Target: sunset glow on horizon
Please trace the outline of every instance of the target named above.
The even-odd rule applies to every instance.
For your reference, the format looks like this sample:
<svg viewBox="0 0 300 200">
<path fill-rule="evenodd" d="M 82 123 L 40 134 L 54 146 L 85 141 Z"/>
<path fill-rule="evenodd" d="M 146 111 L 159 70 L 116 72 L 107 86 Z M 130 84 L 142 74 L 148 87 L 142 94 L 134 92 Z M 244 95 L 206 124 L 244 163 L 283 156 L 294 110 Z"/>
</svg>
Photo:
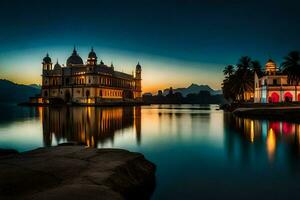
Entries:
<svg viewBox="0 0 300 200">
<path fill-rule="evenodd" d="M 174 59 L 128 52 L 102 48 L 95 46 L 93 46 L 98 57 L 99 63 L 101 59 L 106 65 L 114 64 L 116 70 L 130 74 L 134 71 L 135 67 L 139 61 L 142 66 L 143 92 L 148 92 L 155 93 L 159 90 L 162 90 L 171 87 L 188 87 L 191 83 L 202 84 L 206 84 L 215 89 L 220 89 L 222 77 L 221 73 L 217 74 L 224 66 L 216 64 L 198 63 L 179 60 Z M 41 84 L 42 60 L 46 53 L 48 53 L 52 60 L 53 66 L 58 61 L 61 65 L 65 65 L 66 60 L 71 54 L 73 47 L 52 47 L 47 50 L 31 49 L 27 49 L 23 51 L 10 51 L 1 56 L 7 59 L 0 60 L 0 64 L 2 71 L 0 78 L 7 79 L 20 84 Z M 87 47 L 77 46 L 78 52 L 85 62 L 91 47 Z M 18 57 L 18 60 L 13 59 L 14 55 Z M 22 73 L 18 73 L 22 65 Z M 206 70 L 210 68 L 212 70 Z"/>
</svg>

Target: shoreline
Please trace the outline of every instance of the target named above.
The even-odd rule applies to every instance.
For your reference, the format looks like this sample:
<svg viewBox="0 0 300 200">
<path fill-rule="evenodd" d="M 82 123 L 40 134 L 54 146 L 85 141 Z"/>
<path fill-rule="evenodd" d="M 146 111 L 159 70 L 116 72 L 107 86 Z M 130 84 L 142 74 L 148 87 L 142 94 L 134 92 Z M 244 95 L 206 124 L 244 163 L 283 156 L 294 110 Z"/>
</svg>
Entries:
<svg viewBox="0 0 300 200">
<path fill-rule="evenodd" d="M 36 107 L 49 107 L 54 106 L 52 107 L 62 106 L 79 107 L 109 107 L 126 106 L 137 106 L 148 105 L 152 105 L 147 103 L 141 102 L 107 102 L 92 104 L 79 103 L 61 104 L 54 104 L 38 103 L 22 102 L 24 103 L 20 103 L 16 104 L 19 106 Z"/>
<path fill-rule="evenodd" d="M 0 198 L 45 199 L 72 199 L 76 196 L 76 199 L 104 199 L 149 199 L 153 192 L 155 187 L 155 176 L 156 166 L 145 158 L 142 154 L 120 149 L 99 149 L 70 144 L 63 144 L 53 147 L 44 147 L 21 153 L 9 150 L 5 150 L 7 154 L 0 154 Z"/>
<path fill-rule="evenodd" d="M 237 116 L 242 117 L 248 117 L 261 118 L 268 119 L 281 120 L 285 120 L 300 121 L 300 107 L 275 107 L 273 108 L 239 108 L 233 111 L 232 113 Z"/>
<path fill-rule="evenodd" d="M 239 117 L 250 117 L 262 119 L 286 120 L 290 120 L 297 121 L 298 118 L 300 122 L 300 103 L 296 102 L 293 103 L 289 103 L 267 104 L 263 104 L 259 103 L 259 104 L 254 103 L 236 104 L 229 105 L 226 107 L 222 109 L 225 111 L 230 112 Z"/>
</svg>

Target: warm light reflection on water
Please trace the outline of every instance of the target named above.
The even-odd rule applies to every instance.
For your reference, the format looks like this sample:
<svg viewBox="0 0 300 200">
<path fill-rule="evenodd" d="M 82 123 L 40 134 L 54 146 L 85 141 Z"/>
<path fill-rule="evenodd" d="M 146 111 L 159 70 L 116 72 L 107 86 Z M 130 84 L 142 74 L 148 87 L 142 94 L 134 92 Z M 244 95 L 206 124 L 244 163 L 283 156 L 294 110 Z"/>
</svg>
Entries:
<svg viewBox="0 0 300 200">
<path fill-rule="evenodd" d="M 270 160 L 272 161 L 274 157 L 276 146 L 276 137 L 274 132 L 272 128 L 270 128 L 268 132 L 267 141 L 266 140 L 267 145 L 267 149 L 268 155 Z"/>
<path fill-rule="evenodd" d="M 0 115 L 0 148 L 15 148 L 21 151 L 33 149 L 38 147 L 55 145 L 59 143 L 75 141 L 92 147 L 103 148 L 122 148 L 143 153 L 146 157 L 157 165 L 157 186 L 152 199 L 163 199 L 236 198 L 240 199 L 271 198 L 284 198 L 291 195 L 290 191 L 297 190 L 300 186 L 299 182 L 300 174 L 300 123 L 291 123 L 283 121 L 275 121 L 239 118 L 219 110 L 216 105 L 160 105 L 137 107 L 96 108 L 92 107 L 52 107 L 26 108 L 6 105 L 1 107 L 2 115 Z M 292 197 L 299 197 L 296 192 Z"/>
</svg>

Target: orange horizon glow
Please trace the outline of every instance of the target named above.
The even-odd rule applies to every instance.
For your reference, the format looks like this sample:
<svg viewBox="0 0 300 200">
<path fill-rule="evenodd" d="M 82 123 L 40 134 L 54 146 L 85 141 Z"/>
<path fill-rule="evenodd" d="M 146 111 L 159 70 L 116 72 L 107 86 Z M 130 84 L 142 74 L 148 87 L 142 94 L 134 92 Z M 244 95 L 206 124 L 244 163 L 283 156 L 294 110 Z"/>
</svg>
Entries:
<svg viewBox="0 0 300 200">
<path fill-rule="evenodd" d="M 171 84 L 165 83 L 154 83 L 156 82 L 152 83 L 148 81 L 147 80 L 148 84 L 142 82 L 142 89 L 143 93 L 150 93 L 155 94 L 160 90 L 164 91 L 165 89 L 169 89 L 171 86 L 173 89 L 187 87 L 192 84 L 192 83 L 201 85 L 202 84 L 200 83 L 195 82 L 181 83 L 169 83 Z M 38 79 L 38 78 L 33 79 L 32 76 L 25 76 L 21 74 L 20 75 L 4 76 L 0 76 L 0 79 L 3 79 L 11 81 L 17 84 L 26 85 L 35 84 L 40 85 L 42 84 L 41 79 L 42 78 Z M 214 87 L 214 85 L 207 84 L 208 85 L 213 89 L 215 89 L 215 90 L 219 89 L 218 87 Z M 205 83 L 201 83 L 203 84 L 207 85 Z"/>
<path fill-rule="evenodd" d="M 223 78 L 222 69 L 222 65 L 203 63 L 191 62 L 169 58 L 140 54 L 109 49 L 102 49 L 98 48 L 97 51 L 101 53 L 101 59 L 106 63 L 114 62 L 115 70 L 130 74 L 134 73 L 135 67 L 138 61 L 142 66 L 142 90 L 144 94 L 150 92 L 156 94 L 158 90 L 163 90 L 171 87 L 178 88 L 187 87 L 193 83 L 207 85 L 216 90 L 221 88 L 221 82 Z M 58 58 L 60 64 L 64 63 L 70 55 L 69 48 L 65 47 L 56 48 L 54 47 L 51 49 L 28 49 L 25 56 L 24 51 L 8 52 L 5 57 L 7 59 L 0 60 L 0 65 L 1 71 L 0 78 L 9 80 L 19 84 L 23 84 L 27 85 L 32 84 L 36 84 L 41 85 L 41 76 L 42 70 L 41 63 L 44 56 L 43 52 L 48 52 L 54 64 Z M 80 48 L 80 55 L 85 60 L 90 48 Z M 16 60 L 11 58 L 17 55 L 20 58 Z"/>
</svg>

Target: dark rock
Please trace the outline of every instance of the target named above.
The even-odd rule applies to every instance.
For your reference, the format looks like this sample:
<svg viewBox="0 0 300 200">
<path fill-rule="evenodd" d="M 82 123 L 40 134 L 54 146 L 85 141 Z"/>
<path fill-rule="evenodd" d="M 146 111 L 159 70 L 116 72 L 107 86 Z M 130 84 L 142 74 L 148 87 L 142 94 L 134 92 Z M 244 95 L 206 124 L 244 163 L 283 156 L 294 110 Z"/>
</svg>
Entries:
<svg viewBox="0 0 300 200">
<path fill-rule="evenodd" d="M 150 198 L 152 192 L 155 184 L 155 165 L 145 159 L 143 155 L 138 153 L 133 153 L 125 150 L 117 149 L 104 149 L 86 148 L 83 146 L 59 146 L 55 147 L 41 148 L 32 151 L 0 158 L 0 199 L 65 199 L 146 199 Z"/>
<path fill-rule="evenodd" d="M 0 158 L 2 156 L 6 156 L 14 154 L 18 154 L 18 151 L 17 151 L 13 149 L 1 149 L 0 147 Z"/>
</svg>

